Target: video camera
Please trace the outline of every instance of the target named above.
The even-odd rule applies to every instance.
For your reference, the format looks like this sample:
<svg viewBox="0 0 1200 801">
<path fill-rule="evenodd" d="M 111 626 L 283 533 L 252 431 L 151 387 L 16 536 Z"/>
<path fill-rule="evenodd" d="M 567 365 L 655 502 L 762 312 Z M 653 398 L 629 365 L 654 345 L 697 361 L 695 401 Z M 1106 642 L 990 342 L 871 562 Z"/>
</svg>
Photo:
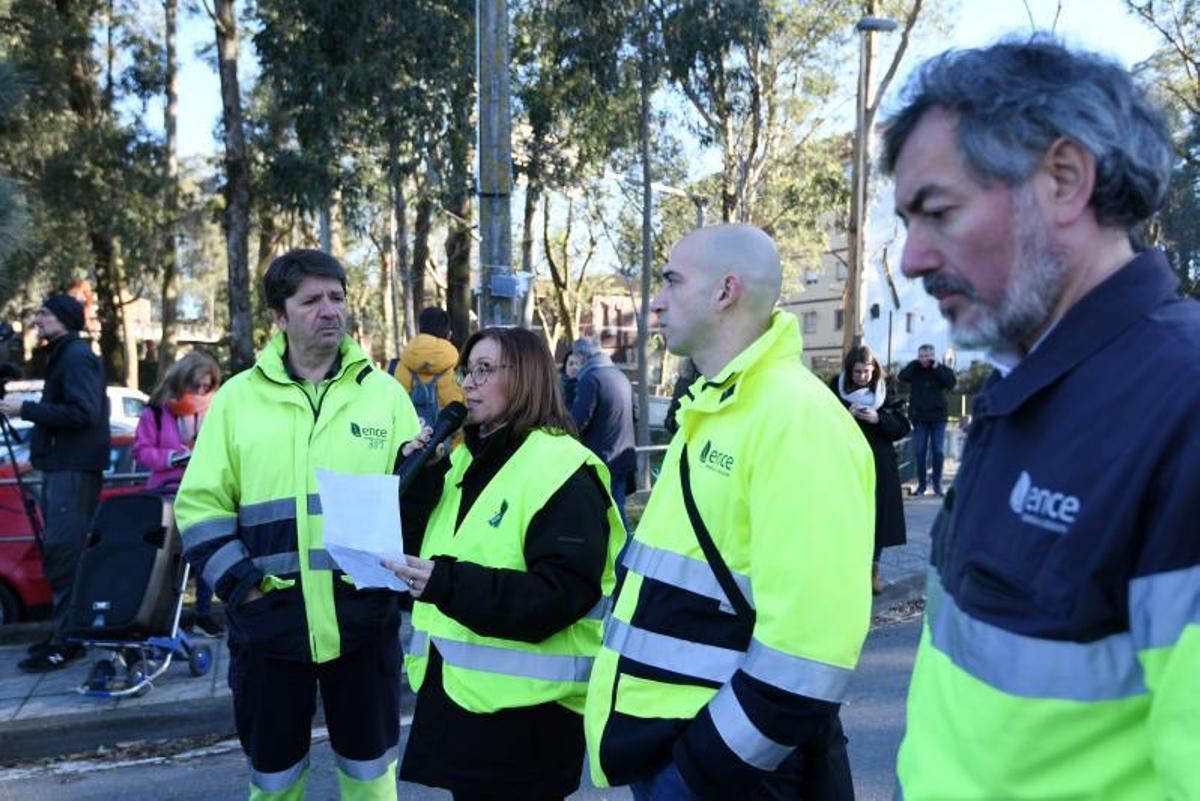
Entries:
<svg viewBox="0 0 1200 801">
<path fill-rule="evenodd" d="M 19 366 L 9 361 L 0 361 L 0 400 L 6 396 L 8 381 L 22 378 L 23 373 Z M 0 322 L 0 354 L 4 354 L 10 351 L 10 344 L 16 336 L 14 329 L 9 323 Z"/>
</svg>

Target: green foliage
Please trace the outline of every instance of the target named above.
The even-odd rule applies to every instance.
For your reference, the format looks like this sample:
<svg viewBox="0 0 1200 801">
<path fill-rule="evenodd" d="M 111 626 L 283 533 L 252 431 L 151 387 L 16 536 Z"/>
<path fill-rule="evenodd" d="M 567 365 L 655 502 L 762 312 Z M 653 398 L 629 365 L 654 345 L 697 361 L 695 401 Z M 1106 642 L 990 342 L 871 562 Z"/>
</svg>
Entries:
<svg viewBox="0 0 1200 801">
<path fill-rule="evenodd" d="M 1126 7 L 1134 17 L 1155 30 L 1162 42 L 1162 47 L 1144 63 L 1137 65 L 1136 72 L 1142 84 L 1159 103 L 1175 135 L 1176 147 L 1180 160 L 1173 172 L 1167 198 L 1162 209 L 1139 234 L 1162 247 L 1180 281 L 1182 292 L 1200 298 L 1200 6 L 1193 0 L 1174 2 L 1166 0 L 1126 0 Z"/>
<path fill-rule="evenodd" d="M 636 137 L 639 108 L 637 61 L 629 41 L 634 32 L 638 4 L 627 0 L 599 3 L 586 0 L 527 0 L 514 4 L 511 78 L 514 115 L 514 160 L 517 168 L 537 187 L 562 188 L 576 185 L 597 171 L 615 151 L 631 146 Z"/>
<path fill-rule="evenodd" d="M 1174 171 L 1166 203 L 1157 220 L 1160 227 L 1159 242 L 1163 247 L 1168 259 L 1181 282 L 1181 291 L 1193 297 L 1200 298 L 1200 115 L 1192 118 L 1191 132 L 1180 145 L 1192 158 L 1181 160 Z"/>
<path fill-rule="evenodd" d="M 16 293 L 29 296 L 51 286 L 94 275 L 94 236 L 112 237 L 118 242 L 126 270 L 136 289 L 155 268 L 160 248 L 162 147 L 138 118 L 116 113 L 124 102 L 138 97 L 129 90 L 154 91 L 152 71 L 139 61 L 157 52 L 138 23 L 138 8 L 133 2 L 114 6 L 113 43 L 137 58 L 114 57 L 114 74 L 107 76 L 94 42 L 104 4 L 95 1 L 61 5 L 47 0 L 16 0 L 0 31 L 2 48 L 30 85 L 26 102 L 4 122 L 0 135 L 0 167 L 19 180 L 27 193 L 29 218 L 27 243 L 9 259 L 12 281 L 0 290 L 0 302 L 10 301 Z M 112 78 L 112 106 L 102 90 Z"/>
<path fill-rule="evenodd" d="M 0 288 L 8 284 L 6 265 L 8 257 L 17 250 L 25 239 L 28 222 L 28 212 L 24 196 L 15 182 L 0 174 Z M 19 105 L 27 88 L 27 84 L 8 61 L 0 61 L 0 120 L 6 119 Z"/>
</svg>

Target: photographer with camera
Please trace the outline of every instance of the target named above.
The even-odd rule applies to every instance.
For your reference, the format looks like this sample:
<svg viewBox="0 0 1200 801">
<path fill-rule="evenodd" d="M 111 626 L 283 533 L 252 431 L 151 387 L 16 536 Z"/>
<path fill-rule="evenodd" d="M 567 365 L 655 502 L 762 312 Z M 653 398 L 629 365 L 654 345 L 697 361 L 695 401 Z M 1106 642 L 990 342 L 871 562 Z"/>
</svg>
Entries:
<svg viewBox="0 0 1200 801">
<path fill-rule="evenodd" d="M 43 569 L 53 591 L 54 603 L 51 637 L 31 647 L 29 657 L 17 665 L 25 672 L 45 672 L 59 669 L 85 654 L 85 647 L 65 642 L 66 617 L 77 564 L 100 494 L 102 473 L 109 461 L 110 435 L 103 368 L 88 342 L 78 336 L 84 325 L 84 309 L 76 299 L 64 293 L 49 296 L 33 318 L 40 338 L 47 340 L 47 371 L 41 401 L 0 400 L 0 413 L 9 417 L 19 417 L 34 423 L 30 452 L 33 467 L 42 472 L 42 514 L 45 527 L 43 546 Z"/>
</svg>

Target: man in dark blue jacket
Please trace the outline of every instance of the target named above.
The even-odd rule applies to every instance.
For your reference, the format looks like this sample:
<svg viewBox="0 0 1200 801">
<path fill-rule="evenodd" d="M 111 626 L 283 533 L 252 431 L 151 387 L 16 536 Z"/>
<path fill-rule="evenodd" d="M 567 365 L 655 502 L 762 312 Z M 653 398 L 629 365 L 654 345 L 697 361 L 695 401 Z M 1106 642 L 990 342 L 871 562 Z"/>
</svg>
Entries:
<svg viewBox="0 0 1200 801">
<path fill-rule="evenodd" d="M 73 582 L 83 543 L 98 502 L 102 473 L 109 463 L 110 436 L 104 375 L 101 364 L 88 342 L 79 338 L 78 332 L 85 326 L 83 305 L 67 294 L 51 295 L 33 318 L 40 337 L 47 341 L 48 365 L 41 401 L 1 400 L 0 411 L 7 416 L 19 416 L 34 423 L 31 445 L 31 465 L 42 473 L 42 510 L 44 525 L 43 568 L 53 592 L 54 606 L 51 638 L 30 648 L 30 656 L 18 665 L 27 673 L 57 670 L 85 653 L 83 646 L 66 643 L 64 638 Z"/>
<path fill-rule="evenodd" d="M 1101 56 L 1072 50 L 1041 36 L 939 55 L 917 69 L 885 134 L 885 167 L 894 174 L 896 211 L 908 227 L 901 268 L 935 297 L 959 344 L 988 351 L 997 369 L 976 399 L 959 473 L 934 526 L 926 617 L 909 693 L 906 734 L 898 756 L 899 799 L 1200 799 L 1200 424 L 1200 385 L 1183 366 L 1200 362 L 1200 306 L 1179 296 L 1179 282 L 1161 251 L 1134 249 L 1130 233 L 1163 206 L 1175 156 L 1167 125 L 1126 69 Z"/>
<path fill-rule="evenodd" d="M 943 442 L 949 411 L 944 393 L 955 386 L 956 378 L 952 369 L 935 361 L 932 344 L 923 344 L 918 349 L 918 357 L 900 371 L 898 379 L 910 385 L 909 416 L 911 421 L 915 460 L 918 473 L 917 495 L 924 495 L 926 491 L 926 455 L 932 455 L 932 482 L 934 494 L 942 497 Z"/>
<path fill-rule="evenodd" d="M 624 523 L 625 519 L 625 499 L 629 485 L 633 483 L 636 461 L 634 425 L 635 421 L 632 386 L 625 376 L 601 350 L 596 340 L 587 337 L 576 340 L 572 351 L 584 361 L 577 375 L 575 395 L 571 410 L 582 442 L 602 460 L 610 471 L 611 493 Z"/>
</svg>

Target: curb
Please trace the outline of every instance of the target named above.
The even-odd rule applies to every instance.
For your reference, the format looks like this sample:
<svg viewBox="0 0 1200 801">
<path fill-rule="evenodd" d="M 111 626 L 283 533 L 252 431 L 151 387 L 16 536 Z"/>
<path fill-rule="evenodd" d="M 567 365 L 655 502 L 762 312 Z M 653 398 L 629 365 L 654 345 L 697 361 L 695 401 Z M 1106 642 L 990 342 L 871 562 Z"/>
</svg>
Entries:
<svg viewBox="0 0 1200 801">
<path fill-rule="evenodd" d="M 51 633 L 52 629 L 50 620 L 14 623 L 0 625 L 0 646 L 9 645 L 16 645 L 35 642 L 47 638 Z"/>
<path fill-rule="evenodd" d="M 0 765 L 9 765 L 41 759 L 56 758 L 131 742 L 165 739 L 181 739 L 200 736 L 235 736 L 236 732 L 231 695 L 181 702 L 167 701 L 113 709 L 98 708 L 93 711 L 7 722 L 0 729 Z M 872 628 L 883 622 L 877 619 L 889 610 L 924 597 L 925 579 L 924 574 L 911 574 L 889 584 L 872 602 Z M 49 631 L 48 624 L 36 622 L 0 627 L 1 641 L 9 644 L 38 639 Z M 415 703 L 415 695 L 405 688 L 401 697 L 401 714 L 410 714 Z M 314 725 L 324 720 L 323 710 L 318 703 Z"/>
<path fill-rule="evenodd" d="M 891 609 L 924 598 L 926 578 L 925 574 L 912 574 L 904 577 L 887 585 L 882 593 L 874 598 L 872 605 L 872 620 L 873 626 L 877 617 Z"/>
<path fill-rule="evenodd" d="M 0 730 L 0 752 L 4 755 L 0 764 L 9 764 L 82 752 L 126 742 L 164 738 L 175 739 L 204 735 L 234 735 L 235 731 L 232 697 L 225 696 L 178 703 L 163 703 L 37 718 L 7 722 Z"/>
<path fill-rule="evenodd" d="M 236 733 L 232 695 L 179 702 L 166 701 L 138 706 L 75 713 L 10 722 L 0 728 L 0 766 L 9 766 L 34 760 L 59 758 L 135 742 L 161 740 L 178 740 L 202 736 L 233 737 Z M 413 714 L 416 696 L 404 685 L 400 696 L 401 730 L 409 725 L 404 718 Z M 312 725 L 325 725 L 325 716 L 322 704 L 317 702 Z"/>
</svg>

